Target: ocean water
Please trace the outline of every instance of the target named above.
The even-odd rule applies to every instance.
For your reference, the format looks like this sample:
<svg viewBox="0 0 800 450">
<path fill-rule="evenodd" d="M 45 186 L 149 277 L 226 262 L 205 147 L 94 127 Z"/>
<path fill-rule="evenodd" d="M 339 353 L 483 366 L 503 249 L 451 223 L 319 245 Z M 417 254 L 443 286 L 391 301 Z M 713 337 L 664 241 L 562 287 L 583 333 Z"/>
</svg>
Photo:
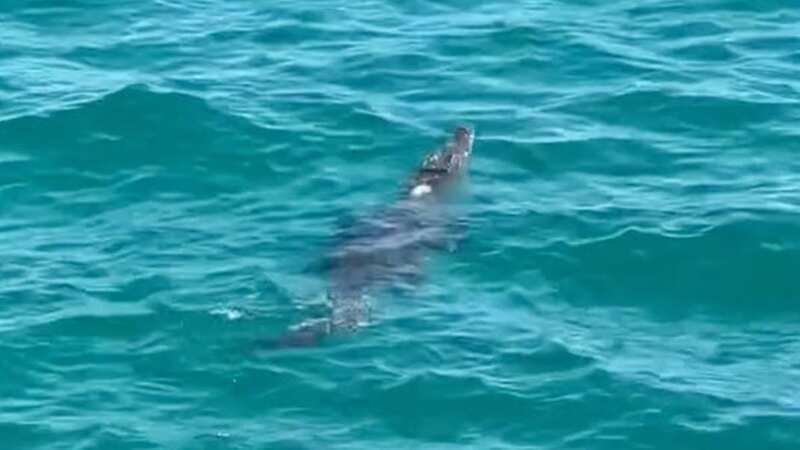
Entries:
<svg viewBox="0 0 800 450">
<path fill-rule="evenodd" d="M 796 449 L 800 448 L 800 36 L 800 9 L 795 1 L 675 1 L 277 0 L 8 0 L 0 4 L 0 447 L 4 449 Z M 374 293 L 372 323 L 360 331 L 308 349 L 257 351 L 252 344 L 325 309 L 326 279 L 313 270 L 341 224 L 392 202 L 410 171 L 460 123 L 473 124 L 478 132 L 461 217 L 467 232 L 457 249 L 429 253 L 416 289 Z"/>
</svg>

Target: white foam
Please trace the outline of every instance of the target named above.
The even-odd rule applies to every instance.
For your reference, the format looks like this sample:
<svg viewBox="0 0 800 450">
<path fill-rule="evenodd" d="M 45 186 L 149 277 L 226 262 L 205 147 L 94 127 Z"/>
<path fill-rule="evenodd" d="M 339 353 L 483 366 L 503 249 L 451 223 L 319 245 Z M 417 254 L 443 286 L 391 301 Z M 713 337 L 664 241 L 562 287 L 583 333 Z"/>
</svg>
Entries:
<svg viewBox="0 0 800 450">
<path fill-rule="evenodd" d="M 428 194 L 432 192 L 432 189 L 430 185 L 426 184 L 422 184 L 415 186 L 411 191 L 411 195 L 414 197 L 420 197 L 424 195 Z"/>
<path fill-rule="evenodd" d="M 224 316 L 227 320 L 236 320 L 242 318 L 244 314 L 240 311 L 236 309 L 232 308 L 224 307 L 220 307 L 212 310 L 209 312 L 213 315 L 220 315 Z"/>
</svg>

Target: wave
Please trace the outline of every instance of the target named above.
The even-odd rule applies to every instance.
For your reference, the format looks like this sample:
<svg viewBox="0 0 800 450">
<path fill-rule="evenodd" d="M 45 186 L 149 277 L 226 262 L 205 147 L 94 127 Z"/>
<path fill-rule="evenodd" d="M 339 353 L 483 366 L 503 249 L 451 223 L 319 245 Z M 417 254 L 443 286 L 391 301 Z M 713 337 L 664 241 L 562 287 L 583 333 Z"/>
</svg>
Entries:
<svg viewBox="0 0 800 450">
<path fill-rule="evenodd" d="M 218 112 L 201 99 L 187 94 L 155 91 L 140 85 L 130 86 L 69 109 L 51 112 L 45 116 L 27 116 L 0 122 L 0 145 L 19 151 L 31 152 L 36 156 L 47 155 L 58 158 L 61 162 L 86 167 L 96 164 L 112 169 L 122 166 L 175 161 L 190 158 L 199 158 L 210 152 L 222 152 L 232 156 L 243 150 L 236 145 L 244 146 L 266 138 L 268 133 L 241 118 Z M 224 137 L 230 143 L 218 148 Z"/>
<path fill-rule="evenodd" d="M 800 295 L 792 270 L 800 261 L 800 248 L 787 237 L 798 232 L 793 224 L 752 220 L 717 226 L 694 235 L 680 236 L 631 229 L 605 239 L 545 246 L 537 258 L 544 277 L 552 283 L 566 301 L 597 305 L 636 305 L 656 313 L 674 317 L 697 313 L 709 313 L 723 320 L 747 320 L 757 318 L 795 316 L 793 304 Z"/>
</svg>

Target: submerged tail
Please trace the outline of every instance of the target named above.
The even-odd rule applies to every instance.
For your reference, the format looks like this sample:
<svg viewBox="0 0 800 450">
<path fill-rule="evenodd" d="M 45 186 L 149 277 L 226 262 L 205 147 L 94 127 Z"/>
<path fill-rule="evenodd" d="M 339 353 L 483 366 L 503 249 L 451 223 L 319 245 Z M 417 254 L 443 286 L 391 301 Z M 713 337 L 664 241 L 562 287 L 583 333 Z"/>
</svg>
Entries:
<svg viewBox="0 0 800 450">
<path fill-rule="evenodd" d="M 319 345 L 328 337 L 334 334 L 353 333 L 370 319 L 370 305 L 363 293 L 359 292 L 346 297 L 333 296 L 329 291 L 328 297 L 331 304 L 330 315 L 324 318 L 306 321 L 290 329 L 276 338 L 269 338 L 258 341 L 258 347 L 264 349 L 278 349 L 311 347 Z"/>
<path fill-rule="evenodd" d="M 268 338 L 260 340 L 257 344 L 260 349 L 273 349 L 296 348 L 311 347 L 319 345 L 331 332 L 330 319 L 322 319 L 317 321 L 302 325 L 290 330 L 275 338 Z"/>
</svg>

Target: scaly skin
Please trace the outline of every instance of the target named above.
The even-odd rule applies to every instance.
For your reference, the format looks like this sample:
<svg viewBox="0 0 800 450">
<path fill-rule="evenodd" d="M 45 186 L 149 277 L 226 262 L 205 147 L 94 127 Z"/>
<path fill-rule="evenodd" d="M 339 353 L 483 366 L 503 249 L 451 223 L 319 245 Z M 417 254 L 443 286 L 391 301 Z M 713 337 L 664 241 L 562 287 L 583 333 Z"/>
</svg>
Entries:
<svg viewBox="0 0 800 450">
<path fill-rule="evenodd" d="M 413 175 L 403 196 L 394 204 L 375 216 L 361 221 L 353 225 L 328 259 L 327 263 L 330 282 L 328 292 L 331 310 L 329 317 L 303 323 L 278 338 L 262 343 L 268 347 L 296 347 L 313 346 L 332 333 L 352 332 L 369 320 L 370 306 L 366 298 L 367 291 L 419 273 L 425 248 L 441 247 L 441 242 L 448 238 L 448 218 L 441 211 L 440 200 L 467 169 L 474 136 L 472 129 L 460 126 L 455 129 L 451 138 L 442 149 L 427 156 Z"/>
</svg>

